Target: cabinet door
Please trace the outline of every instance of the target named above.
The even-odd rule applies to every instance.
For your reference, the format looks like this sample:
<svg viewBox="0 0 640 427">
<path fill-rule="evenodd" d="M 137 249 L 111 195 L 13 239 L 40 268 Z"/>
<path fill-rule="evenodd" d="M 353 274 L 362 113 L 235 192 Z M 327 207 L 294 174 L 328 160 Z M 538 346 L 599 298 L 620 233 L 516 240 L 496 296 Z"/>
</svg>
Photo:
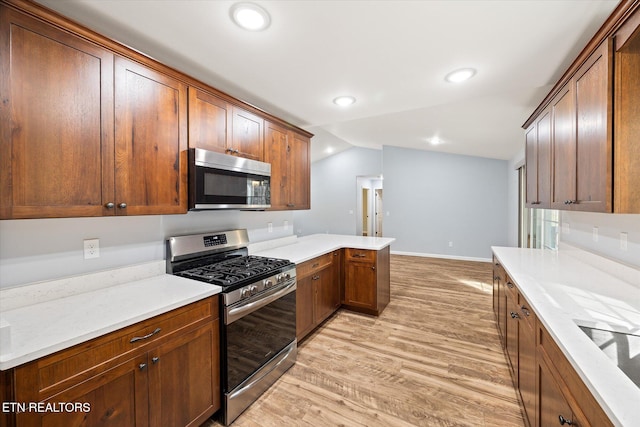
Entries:
<svg viewBox="0 0 640 427">
<path fill-rule="evenodd" d="M 287 149 L 288 157 L 287 161 L 290 167 L 290 181 L 288 184 L 290 195 L 287 207 L 295 210 L 310 209 L 310 139 L 301 135 L 293 132 L 289 138 L 289 143 Z"/>
<path fill-rule="evenodd" d="M 583 210 L 603 212 L 612 212 L 612 131 L 610 80 L 612 82 L 610 40 L 606 40 L 599 48 L 578 71 L 575 78 L 576 102 L 576 112 L 577 164 L 576 168 L 577 180 L 576 199 L 579 204 L 577 208 Z"/>
<path fill-rule="evenodd" d="M 229 147 L 232 153 L 239 156 L 256 160 L 263 161 L 264 157 L 264 136 L 263 132 L 264 126 L 264 122 L 263 118 L 235 106 L 233 106 L 232 127 L 233 125 L 232 137 L 232 141 Z"/>
<path fill-rule="evenodd" d="M 230 107 L 227 102 L 207 92 L 193 87 L 189 87 L 188 116 L 188 142 L 189 148 L 199 148 L 222 153 L 226 153 L 229 124 L 231 122 Z"/>
<path fill-rule="evenodd" d="M 548 108 L 542 113 L 540 117 L 536 122 L 538 160 L 537 167 L 537 186 L 538 202 L 536 207 L 541 208 L 548 208 L 551 203 L 551 180 L 552 172 L 551 167 L 552 163 L 551 122 L 551 114 Z"/>
<path fill-rule="evenodd" d="M 506 296 L 507 312 L 505 330 L 505 334 L 506 348 L 511 370 L 512 372 L 515 387 L 518 388 L 518 326 L 519 328 L 518 310 L 517 306 L 510 295 Z"/>
<path fill-rule="evenodd" d="M 537 131 L 536 124 L 533 123 L 526 132 L 525 138 L 526 180 L 526 206 L 535 208 L 538 203 L 538 150 Z"/>
<path fill-rule="evenodd" d="M 574 93 L 571 81 L 564 87 L 552 101 L 552 119 L 553 163 L 553 177 L 552 206 L 561 209 L 576 201 L 576 153 Z"/>
<path fill-rule="evenodd" d="M 116 165 L 115 169 L 116 195 L 116 213 L 122 215 L 165 214 L 186 213 L 187 209 L 186 155 L 187 141 L 187 128 L 186 85 L 174 79 L 136 63 L 120 57 L 115 58 L 115 125 Z"/>
<path fill-rule="evenodd" d="M 614 212 L 619 213 L 640 213 L 640 144 L 638 144 L 638 135 L 640 135 L 640 76 L 638 72 L 640 68 L 640 31 L 638 31 L 640 10 L 636 9 L 634 13 L 622 27 L 614 34 L 615 46 L 615 75 L 614 86 L 615 94 L 614 119 L 615 123 L 614 136 L 614 154 L 615 158 L 614 179 Z"/>
<path fill-rule="evenodd" d="M 301 279 L 298 279 L 296 293 L 296 336 L 299 341 L 311 331 L 315 326 L 314 302 L 315 298 L 313 275 Z"/>
<path fill-rule="evenodd" d="M 529 421 L 529 426 L 536 426 L 535 420 L 536 380 L 536 371 L 537 367 L 536 360 L 536 346 L 535 329 L 530 327 L 526 321 L 519 321 L 518 342 L 518 380 L 520 392 L 526 415 Z M 521 309 L 520 314 L 524 315 Z"/>
<path fill-rule="evenodd" d="M 189 333 L 181 335 L 149 352 L 149 414 L 151 426 L 199 426 L 220 407 L 219 336 L 219 319 Z"/>
<path fill-rule="evenodd" d="M 318 279 L 315 280 L 316 292 L 316 323 L 319 323 L 323 321 L 335 312 L 340 303 L 339 282 L 335 282 L 334 268 L 333 266 L 323 270 L 317 275 Z"/>
<path fill-rule="evenodd" d="M 288 145 L 287 138 L 287 130 L 269 122 L 265 122 L 265 162 L 272 164 L 271 165 L 271 210 L 286 210 L 289 199 L 289 165 L 287 149 Z"/>
<path fill-rule="evenodd" d="M 560 417 L 571 422 L 573 417 L 571 408 L 565 399 L 551 372 L 547 366 L 545 361 L 539 358 L 538 367 L 538 376 L 539 380 L 538 387 L 538 423 L 539 427 L 548 426 L 560 425 Z"/>
<path fill-rule="evenodd" d="M 352 306 L 375 310 L 377 309 L 376 292 L 376 279 L 375 264 L 368 262 L 360 262 L 348 260 L 345 263 L 345 304 Z"/>
<path fill-rule="evenodd" d="M 113 199 L 113 54 L 93 44 L 15 11 L 4 5 L 0 5 L 0 90 L 3 100 L 0 106 L 0 219 L 23 218 L 99 216 L 107 212 L 103 205 Z"/>
<path fill-rule="evenodd" d="M 100 374 L 43 401 L 42 403 L 56 405 L 62 402 L 71 402 L 75 404 L 85 405 L 71 411 L 47 412 L 43 413 L 31 412 L 17 413 L 16 420 L 16 426 L 69 427 L 89 426 L 94 427 L 148 426 L 147 373 L 147 359 L 145 355 L 127 361 L 110 369 L 106 370 Z"/>
</svg>

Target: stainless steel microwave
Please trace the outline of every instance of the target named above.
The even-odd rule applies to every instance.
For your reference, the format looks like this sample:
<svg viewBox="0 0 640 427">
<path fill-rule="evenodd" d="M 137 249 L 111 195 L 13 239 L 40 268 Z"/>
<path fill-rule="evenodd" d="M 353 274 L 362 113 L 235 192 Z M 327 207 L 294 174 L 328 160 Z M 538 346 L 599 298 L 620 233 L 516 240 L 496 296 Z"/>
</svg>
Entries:
<svg viewBox="0 0 640 427">
<path fill-rule="evenodd" d="M 191 148 L 189 152 L 189 210 L 226 209 L 261 210 L 270 208 L 270 194 L 271 164 L 196 148 Z"/>
</svg>

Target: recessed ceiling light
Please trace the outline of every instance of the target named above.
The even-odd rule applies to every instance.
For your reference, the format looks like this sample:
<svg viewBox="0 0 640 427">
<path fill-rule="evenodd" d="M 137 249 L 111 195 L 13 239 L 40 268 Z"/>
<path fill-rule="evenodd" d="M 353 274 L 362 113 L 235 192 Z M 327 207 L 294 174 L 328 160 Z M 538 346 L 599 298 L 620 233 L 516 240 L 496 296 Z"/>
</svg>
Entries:
<svg viewBox="0 0 640 427">
<path fill-rule="evenodd" d="M 260 31 L 266 29 L 270 23 L 270 17 L 267 11 L 259 5 L 252 3 L 237 3 L 232 6 L 230 11 L 232 20 L 239 26 L 244 29 L 251 31 Z"/>
<path fill-rule="evenodd" d="M 476 74 L 476 70 L 472 68 L 462 68 L 464 69 L 459 69 L 451 72 L 445 76 L 445 81 L 452 83 L 459 83 L 468 80 Z"/>
<path fill-rule="evenodd" d="M 337 105 L 345 107 L 354 104 L 356 101 L 355 97 L 350 96 L 341 96 L 334 99 L 333 102 Z"/>
<path fill-rule="evenodd" d="M 426 139 L 427 143 L 428 142 L 432 145 L 439 145 L 445 142 L 438 137 L 436 136 Z"/>
</svg>

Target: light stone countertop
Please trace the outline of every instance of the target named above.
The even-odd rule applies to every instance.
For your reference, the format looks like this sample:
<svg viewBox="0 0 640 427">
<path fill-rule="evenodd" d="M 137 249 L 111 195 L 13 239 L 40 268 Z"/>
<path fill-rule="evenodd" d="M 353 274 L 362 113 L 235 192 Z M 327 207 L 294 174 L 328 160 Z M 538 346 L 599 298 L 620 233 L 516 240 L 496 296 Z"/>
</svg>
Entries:
<svg viewBox="0 0 640 427">
<path fill-rule="evenodd" d="M 2 330 L 0 348 L 0 370 L 6 370 L 103 335 L 219 293 L 221 287 L 158 272 L 163 271 L 164 260 L 152 268 L 154 276 L 131 279 L 131 272 L 121 272 L 128 269 L 116 269 L 117 273 L 102 272 L 55 281 L 45 282 L 0 291 L 0 326 Z M 101 285 L 95 284 L 114 274 L 120 276 L 114 283 L 108 283 L 108 279 Z M 129 270 L 141 270 L 136 266 Z"/>
<path fill-rule="evenodd" d="M 307 261 L 316 257 L 335 250 L 343 248 L 350 248 L 368 250 L 379 250 L 385 248 L 395 241 L 394 238 L 341 235 L 329 234 L 316 234 L 303 237 L 284 239 L 281 246 L 268 248 L 264 246 L 260 247 L 257 245 L 248 247 L 250 251 L 253 255 L 287 259 L 297 264 Z"/>
<path fill-rule="evenodd" d="M 640 270 L 626 266 L 565 244 L 559 251 L 497 247 L 492 248 L 497 258 L 509 275 L 515 282 L 561 350 L 615 425 L 620 426 L 637 426 L 640 415 L 640 389 L 580 329 L 579 325 L 640 335 Z"/>
</svg>

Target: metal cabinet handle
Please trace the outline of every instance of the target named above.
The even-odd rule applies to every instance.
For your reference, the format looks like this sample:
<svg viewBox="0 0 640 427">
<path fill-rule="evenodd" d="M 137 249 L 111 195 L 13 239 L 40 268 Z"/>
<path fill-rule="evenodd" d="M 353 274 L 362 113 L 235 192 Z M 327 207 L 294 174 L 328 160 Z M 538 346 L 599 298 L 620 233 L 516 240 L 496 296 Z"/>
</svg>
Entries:
<svg viewBox="0 0 640 427">
<path fill-rule="evenodd" d="M 155 364 L 161 359 L 158 357 L 153 357 L 152 359 L 152 363 Z"/>
<path fill-rule="evenodd" d="M 139 363 L 139 368 L 140 370 L 144 370 L 146 368 L 147 364 L 145 363 L 141 363 L 140 365 Z"/>
<path fill-rule="evenodd" d="M 115 205 L 113 202 L 109 202 L 105 204 L 105 207 L 108 209 L 112 209 L 116 206 Z"/>
<path fill-rule="evenodd" d="M 573 425 L 573 424 L 572 420 L 568 420 L 561 415 L 559 415 L 559 424 L 562 425 Z"/>
<path fill-rule="evenodd" d="M 118 207 L 122 209 L 126 208 L 127 206 L 127 204 L 123 202 L 119 204 Z"/>
<path fill-rule="evenodd" d="M 512 310 L 510 313 L 512 319 L 518 319 L 519 317 L 519 315 L 518 314 L 513 312 Z"/>
<path fill-rule="evenodd" d="M 510 282 L 507 282 L 507 286 L 510 288 L 513 288 L 514 286 L 514 284 Z"/>
<path fill-rule="evenodd" d="M 130 341 L 130 343 L 132 343 L 143 340 L 147 339 L 160 332 L 161 330 L 161 328 L 156 328 L 154 331 L 148 334 L 141 337 L 133 337 Z"/>
<path fill-rule="evenodd" d="M 373 266 L 370 268 L 375 271 L 377 269 L 375 268 L 377 267 Z"/>
<path fill-rule="evenodd" d="M 317 268 L 319 265 L 319 263 L 314 263 L 312 266 L 312 268 Z"/>
<path fill-rule="evenodd" d="M 527 306 L 522 305 L 521 308 L 522 312 L 528 317 L 530 316 L 530 312 L 528 308 L 525 307 Z"/>
<path fill-rule="evenodd" d="M 320 278 L 320 276 L 318 275 L 314 276 L 313 275 L 312 280 L 319 280 Z"/>
</svg>

